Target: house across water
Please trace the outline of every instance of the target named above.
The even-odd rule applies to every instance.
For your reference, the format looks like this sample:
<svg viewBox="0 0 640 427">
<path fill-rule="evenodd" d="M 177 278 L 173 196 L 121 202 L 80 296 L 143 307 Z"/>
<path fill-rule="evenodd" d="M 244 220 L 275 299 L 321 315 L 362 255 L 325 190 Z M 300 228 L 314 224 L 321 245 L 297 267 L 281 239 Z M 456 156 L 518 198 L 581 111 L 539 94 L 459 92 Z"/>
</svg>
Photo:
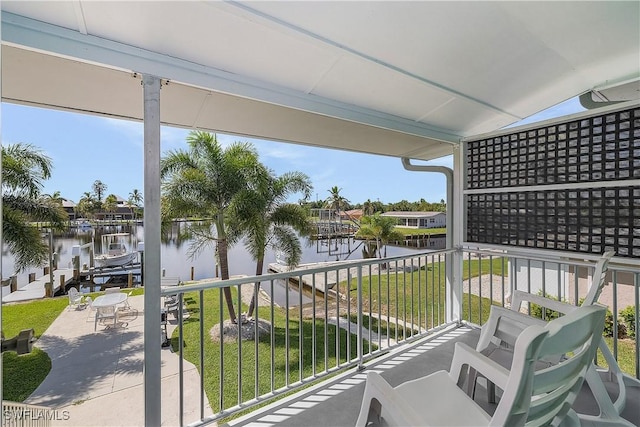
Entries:
<svg viewBox="0 0 640 427">
<path fill-rule="evenodd" d="M 391 211 L 381 214 L 384 216 L 396 218 L 398 226 L 412 228 L 441 228 L 446 227 L 446 212 L 413 212 Z"/>
</svg>

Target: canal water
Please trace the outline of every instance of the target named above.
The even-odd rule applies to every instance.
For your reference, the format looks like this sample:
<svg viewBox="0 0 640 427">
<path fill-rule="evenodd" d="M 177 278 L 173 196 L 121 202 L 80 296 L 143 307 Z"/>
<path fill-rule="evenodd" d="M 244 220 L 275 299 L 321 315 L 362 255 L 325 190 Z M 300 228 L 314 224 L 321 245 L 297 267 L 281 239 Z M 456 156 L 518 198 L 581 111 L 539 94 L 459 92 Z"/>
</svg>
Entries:
<svg viewBox="0 0 640 427">
<path fill-rule="evenodd" d="M 216 277 L 215 246 L 211 245 L 205 248 L 195 256 L 190 256 L 193 241 L 182 237 L 186 223 L 175 222 L 168 233 L 162 238 L 161 251 L 162 268 L 165 276 L 182 280 L 190 280 L 193 267 L 194 279 L 198 280 Z M 101 235 L 109 233 L 129 233 L 133 236 L 131 244 L 144 241 L 144 227 L 140 225 L 120 225 L 116 226 L 85 227 L 71 228 L 63 233 L 53 233 L 53 252 L 59 268 L 72 268 L 72 247 L 93 242 L 96 255 L 101 252 Z M 314 241 L 302 238 L 303 251 L 301 263 L 363 259 L 363 241 L 348 238 Z M 239 242 L 229 250 L 229 265 L 230 275 L 255 275 L 256 264 L 242 242 Z M 387 246 L 387 256 L 393 256 L 444 248 L 444 239 L 433 239 L 420 247 Z M 14 273 L 13 259 L 9 253 L 2 253 L 2 272 L 5 279 Z M 28 283 L 28 274 L 34 272 L 38 276 L 42 276 L 42 268 L 33 268 L 18 274 L 18 288 Z M 277 283 L 273 298 L 276 303 L 284 299 L 285 283 Z M 276 258 L 280 255 L 269 249 L 265 257 L 265 274 L 269 263 L 276 262 Z M 83 252 L 81 263 L 88 263 L 88 255 Z M 290 294 L 290 299 L 297 302 L 298 296 Z M 269 286 L 263 286 L 267 291 Z"/>
</svg>

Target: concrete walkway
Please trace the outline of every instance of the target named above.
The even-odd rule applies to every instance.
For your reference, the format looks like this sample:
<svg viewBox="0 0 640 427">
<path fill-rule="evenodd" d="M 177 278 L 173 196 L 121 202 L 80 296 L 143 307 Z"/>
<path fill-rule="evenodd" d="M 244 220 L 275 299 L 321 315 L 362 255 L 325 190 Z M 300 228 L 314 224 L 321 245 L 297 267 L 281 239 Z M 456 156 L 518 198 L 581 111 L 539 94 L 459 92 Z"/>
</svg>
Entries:
<svg viewBox="0 0 640 427">
<path fill-rule="evenodd" d="M 67 309 L 55 320 L 35 345 L 47 352 L 52 362 L 52 369 L 44 381 L 25 402 L 57 409 L 59 413 L 67 412 L 66 420 L 55 421 L 53 425 L 68 426 L 144 426 L 143 353 L 143 305 L 143 295 L 128 298 L 132 309 L 129 316 L 121 320 L 128 323 L 107 329 L 100 324 L 94 333 L 94 312 L 87 308 L 83 310 Z M 159 337 L 157 350 L 161 351 L 162 371 L 162 425 L 172 426 L 179 425 L 179 357 L 168 348 L 161 349 Z M 194 365 L 184 360 L 185 407 L 184 420 L 199 419 L 199 374 Z M 205 395 L 205 417 L 212 413 Z"/>
</svg>

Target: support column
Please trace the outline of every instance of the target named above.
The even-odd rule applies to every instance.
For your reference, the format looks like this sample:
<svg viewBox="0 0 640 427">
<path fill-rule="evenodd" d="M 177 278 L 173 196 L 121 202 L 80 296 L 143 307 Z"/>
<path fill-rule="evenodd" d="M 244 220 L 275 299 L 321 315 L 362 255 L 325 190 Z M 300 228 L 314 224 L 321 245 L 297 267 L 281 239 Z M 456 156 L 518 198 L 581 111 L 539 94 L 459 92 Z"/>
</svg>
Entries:
<svg viewBox="0 0 640 427">
<path fill-rule="evenodd" d="M 463 263 L 464 255 L 461 249 L 465 234 L 465 220 L 466 206 L 464 202 L 463 192 L 465 172 L 465 165 L 463 153 L 463 147 L 464 141 L 453 147 L 453 167 L 454 171 L 453 176 L 452 196 L 454 209 L 452 211 L 452 246 L 459 249 L 452 256 L 451 262 L 447 264 L 451 270 L 447 272 L 447 281 L 451 280 L 451 286 L 446 286 L 450 295 L 447 295 L 449 303 L 447 309 L 446 318 L 447 322 L 462 320 L 463 293 Z"/>
<path fill-rule="evenodd" d="M 160 86 L 161 82 L 158 77 L 144 75 L 142 80 L 144 96 L 144 248 L 144 264 L 143 269 L 145 281 L 144 286 L 144 375 L 145 426 L 153 427 L 161 425 L 161 322 L 160 285 L 161 281 L 160 196 Z"/>
</svg>

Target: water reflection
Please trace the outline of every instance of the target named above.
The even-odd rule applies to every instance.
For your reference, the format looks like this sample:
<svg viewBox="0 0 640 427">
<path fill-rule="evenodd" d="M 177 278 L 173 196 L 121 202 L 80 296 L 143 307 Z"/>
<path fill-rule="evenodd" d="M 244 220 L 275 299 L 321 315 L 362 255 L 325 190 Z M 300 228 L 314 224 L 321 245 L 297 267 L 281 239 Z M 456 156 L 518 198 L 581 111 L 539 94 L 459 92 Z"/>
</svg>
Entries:
<svg viewBox="0 0 640 427">
<path fill-rule="evenodd" d="M 192 268 L 195 280 L 207 279 L 216 277 L 215 247 L 211 244 L 193 257 L 188 256 L 192 240 L 185 232 L 187 224 L 182 222 L 175 222 L 162 238 L 161 249 L 161 261 L 164 274 L 168 277 L 176 277 L 182 280 L 190 280 Z M 101 253 L 101 235 L 109 233 L 131 233 L 139 243 L 144 240 L 144 226 L 134 224 L 88 228 L 84 227 L 71 228 L 65 232 L 54 234 L 53 245 L 58 268 L 72 268 L 72 246 L 94 242 L 95 253 Z M 351 238 L 312 241 L 304 238 L 301 263 L 308 263 L 359 259 L 372 256 L 372 250 L 362 241 Z M 229 267 L 230 275 L 254 275 L 256 267 L 254 261 L 242 242 L 240 242 L 229 249 Z M 6 251 L 2 257 L 2 270 L 4 278 L 10 276 L 14 270 L 13 258 Z M 414 252 L 416 248 L 387 245 L 387 256 L 401 255 Z M 33 268 L 17 276 L 20 288 L 27 283 L 29 273 L 34 272 L 38 275 L 42 274 L 42 268 Z M 269 263 L 276 262 L 276 253 L 270 249 L 265 253 L 265 270 Z M 441 247 L 438 239 L 432 239 L 428 249 L 444 248 L 444 238 L 441 238 Z M 425 250 L 423 245 L 415 245 L 421 251 Z M 280 284 L 284 295 L 284 283 Z M 81 263 L 89 262 L 81 259 Z"/>
</svg>

